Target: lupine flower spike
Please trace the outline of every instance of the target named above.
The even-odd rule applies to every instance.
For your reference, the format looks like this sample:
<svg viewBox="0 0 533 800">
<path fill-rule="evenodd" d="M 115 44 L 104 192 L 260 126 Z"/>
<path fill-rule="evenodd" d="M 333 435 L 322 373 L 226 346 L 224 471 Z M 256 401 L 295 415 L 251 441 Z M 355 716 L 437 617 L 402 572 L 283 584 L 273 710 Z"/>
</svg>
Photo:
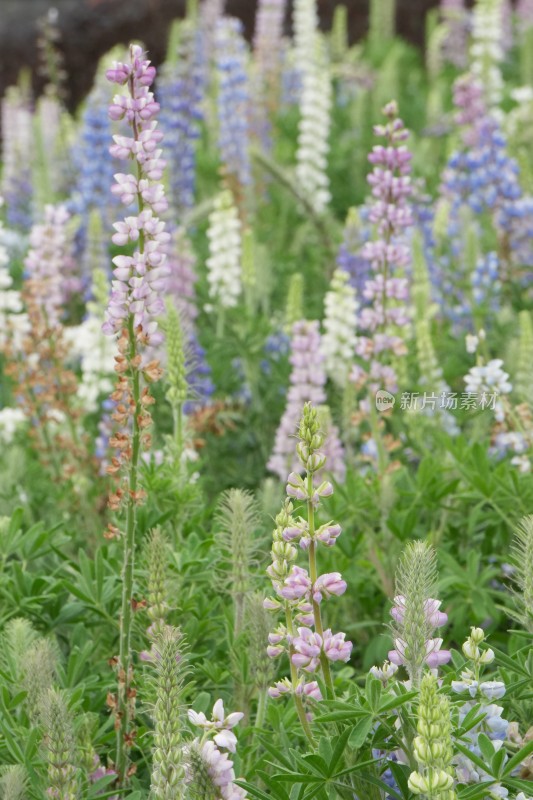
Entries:
<svg viewBox="0 0 533 800">
<path fill-rule="evenodd" d="M 322 699 L 316 682 L 306 683 L 301 673 L 314 673 L 320 668 L 330 695 L 335 696 L 329 662 L 346 661 L 350 658 L 352 643 L 345 640 L 345 633 L 334 633 L 329 629 L 324 630 L 322 619 L 322 602 L 334 596 L 341 596 L 346 591 L 346 583 L 338 572 L 317 575 L 317 549 L 320 545 L 333 546 L 341 531 L 340 526 L 330 521 L 318 526 L 315 515 L 322 499 L 331 496 L 334 487 L 327 481 L 316 481 L 315 475 L 324 467 L 326 458 L 320 449 L 324 443 L 324 436 L 320 429 L 318 414 L 311 404 L 306 403 L 299 427 L 297 453 L 306 474 L 304 479 L 296 472 L 289 473 L 286 491 L 289 499 L 276 519 L 272 552 L 273 561 L 267 572 L 272 581 L 276 596 L 265 600 L 265 607 L 274 611 L 284 611 L 286 624 L 280 624 L 269 637 L 268 653 L 272 658 L 288 652 L 291 668 L 291 681 L 279 681 L 268 693 L 275 698 L 292 692 L 305 733 L 310 736 L 309 726 L 304 723 L 302 698 Z M 292 542 L 298 542 L 309 558 L 309 570 L 296 566 L 297 551 Z M 292 517 L 293 501 L 305 503 L 306 517 Z"/>
<path fill-rule="evenodd" d="M 103 331 L 110 335 L 118 334 L 118 354 L 115 358 L 118 381 L 112 399 L 116 405 L 113 418 L 120 428 L 109 442 L 117 451 L 108 468 L 110 474 L 120 474 L 126 468 L 127 477 L 109 498 L 109 507 L 117 512 L 126 505 L 126 528 L 124 536 L 124 566 L 120 642 L 117 670 L 119 681 L 116 703 L 117 750 L 116 767 L 121 783 L 127 777 L 134 711 L 134 697 L 130 637 L 132 618 L 134 556 L 138 506 L 145 496 L 139 485 L 138 468 L 141 448 L 147 449 L 151 444 L 149 407 L 153 402 L 148 385 L 159 379 L 162 374 L 158 362 L 146 358 L 146 349 L 160 345 L 162 338 L 156 319 L 165 309 L 159 293 L 165 288 L 168 272 L 162 247 L 170 239 L 158 215 L 168 209 L 162 180 L 164 165 L 159 146 L 163 138 L 155 119 L 159 109 L 149 88 L 154 80 L 156 71 L 138 45 L 131 45 L 129 63 L 116 62 L 107 73 L 108 81 L 127 87 L 127 94 L 116 94 L 108 112 L 113 121 L 125 120 L 130 127 L 131 136 L 115 135 L 111 154 L 121 160 L 135 162 L 135 172 L 117 173 L 112 191 L 127 206 L 136 203 L 137 212 L 115 224 L 114 244 L 119 247 L 134 244 L 134 255 L 119 255 L 114 258 L 114 279 Z M 119 529 L 112 524 L 108 535 L 120 535 Z"/>
<path fill-rule="evenodd" d="M 395 648 L 388 653 L 389 659 L 393 664 L 405 666 L 414 687 L 419 687 L 425 667 L 436 668 L 447 663 L 452 656 L 448 650 L 441 650 L 442 639 L 433 637 L 434 630 L 447 622 L 447 615 L 440 611 L 440 601 L 432 597 L 435 587 L 436 577 L 435 554 L 424 542 L 416 542 L 408 545 L 401 557 L 396 578 L 396 594 L 391 612 L 394 621 L 392 627 Z"/>
</svg>

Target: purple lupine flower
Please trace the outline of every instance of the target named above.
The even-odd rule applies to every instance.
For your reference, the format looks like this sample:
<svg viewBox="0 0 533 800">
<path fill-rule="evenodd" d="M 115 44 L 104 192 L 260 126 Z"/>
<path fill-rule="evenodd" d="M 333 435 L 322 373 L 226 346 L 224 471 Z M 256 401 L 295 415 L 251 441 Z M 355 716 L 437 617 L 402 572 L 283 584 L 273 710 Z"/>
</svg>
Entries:
<svg viewBox="0 0 533 800">
<path fill-rule="evenodd" d="M 424 661 L 431 669 L 446 664 L 451 658 L 451 652 L 447 650 L 441 650 L 443 640 L 439 638 L 432 638 L 428 637 L 425 643 L 426 654 Z M 424 603 L 424 612 L 427 632 L 446 624 L 448 618 L 446 614 L 440 610 L 441 601 L 429 597 Z M 391 663 L 398 665 L 406 664 L 406 655 L 407 643 L 399 636 L 394 639 L 395 648 L 388 653 L 388 657 Z M 406 598 L 402 595 L 397 595 L 394 599 L 395 604 L 391 610 L 391 615 L 401 631 L 406 613 Z"/>
<path fill-rule="evenodd" d="M 440 13 L 443 21 L 446 27 L 445 35 L 441 45 L 444 59 L 460 69 L 465 69 L 468 63 L 468 50 L 469 18 L 464 0 L 441 0 L 440 5 Z"/>
<path fill-rule="evenodd" d="M 323 598 L 328 598 L 332 596 L 341 596 L 346 591 L 347 585 L 346 581 L 343 580 L 341 574 L 337 572 L 335 573 L 327 573 L 318 577 L 312 588 L 312 597 L 316 603 L 320 603 Z"/>
<path fill-rule="evenodd" d="M 300 695 L 305 697 L 310 698 L 316 701 L 322 701 L 322 695 L 319 687 L 317 681 L 313 681 L 308 683 L 299 683 L 295 691 L 296 695 Z"/>
<path fill-rule="evenodd" d="M 526 29 L 533 26 L 533 0 L 518 0 L 516 7 L 516 11 L 517 17 L 520 22 L 522 27 Z"/>
<path fill-rule="evenodd" d="M 183 229 L 170 227 L 171 238 L 165 247 L 167 265 L 169 273 L 166 281 L 165 294 L 173 297 L 175 306 L 180 311 L 180 319 L 186 330 L 191 330 L 198 313 L 196 301 L 195 285 L 197 281 L 197 277 L 195 269 L 196 259 L 191 243 Z"/>
<path fill-rule="evenodd" d="M 28 277 L 32 279 L 34 286 L 41 286 L 40 299 L 48 326 L 53 327 L 59 323 L 66 294 L 72 287 L 72 280 L 69 280 L 69 272 L 72 273 L 72 260 L 70 254 L 70 244 L 67 233 L 68 212 L 64 206 L 46 205 L 44 212 L 44 220 L 42 224 L 34 225 L 30 234 L 30 249 L 24 262 Z"/>
<path fill-rule="evenodd" d="M 359 321 L 360 329 L 368 332 L 369 336 L 359 335 L 356 347 L 356 354 L 369 364 L 366 379 L 372 381 L 369 388 L 379 388 L 382 384 L 391 391 L 396 390 L 395 370 L 387 361 L 392 356 L 404 355 L 406 351 L 405 341 L 399 332 L 409 324 L 409 317 L 406 304 L 409 293 L 407 280 L 401 273 L 410 265 L 410 249 L 403 235 L 414 224 L 409 199 L 413 191 L 410 176 L 411 155 L 403 143 L 409 135 L 403 123 L 397 116 L 397 103 L 391 102 L 382 110 L 389 122 L 374 127 L 375 135 L 386 137 L 386 146 L 374 146 L 368 160 L 375 166 L 368 178 L 374 200 L 369 212 L 369 221 L 376 226 L 378 238 L 365 244 L 361 252 L 370 263 L 372 273 L 364 285 L 363 296 L 370 304 L 361 311 Z M 363 376 L 359 368 L 356 381 L 360 383 Z"/>
<path fill-rule="evenodd" d="M 111 295 L 103 329 L 106 334 L 113 335 L 125 327 L 132 314 L 136 338 L 148 345 L 155 346 L 163 340 L 157 329 L 156 317 L 164 312 L 164 306 L 159 293 L 165 288 L 168 272 L 162 247 L 170 238 L 157 214 L 164 212 L 168 206 L 161 181 L 165 164 L 158 147 L 163 137 L 154 119 L 160 108 L 149 88 L 155 77 L 156 70 L 144 56 L 142 49 L 134 44 L 130 48 L 131 64 L 116 63 L 106 74 L 108 79 L 121 85 L 128 84 L 129 95 L 116 94 L 109 109 L 110 118 L 116 121 L 125 119 L 132 128 L 133 137 L 114 136 L 115 144 L 109 149 L 113 156 L 121 160 L 134 160 L 137 164 L 138 175 L 117 173 L 112 190 L 126 206 L 138 202 L 140 210 L 137 214 L 115 224 L 116 233 L 112 240 L 121 245 L 130 241 L 144 244 L 130 256 L 120 255 L 112 259 L 115 266 Z"/>
<path fill-rule="evenodd" d="M 294 652 L 291 659 L 294 666 L 301 668 L 308 672 L 314 672 L 318 668 L 320 661 L 320 655 L 322 648 L 322 637 L 308 628 L 300 627 L 298 630 L 298 636 L 293 639 L 292 644 Z"/>
<path fill-rule="evenodd" d="M 448 617 L 446 613 L 439 611 L 441 603 L 441 601 L 431 598 L 425 601 L 424 606 L 427 622 L 433 628 L 439 627 L 447 623 Z M 394 620 L 399 624 L 403 623 L 405 612 L 405 598 L 401 595 L 397 595 L 394 599 L 395 604 L 392 608 L 390 613 Z"/>
<path fill-rule="evenodd" d="M 185 25 L 182 29 L 178 57 L 174 66 L 164 70 L 158 82 L 157 95 L 161 103 L 160 122 L 165 131 L 164 155 L 168 165 L 170 202 L 177 214 L 193 206 L 195 201 L 196 177 L 196 151 L 197 141 L 200 135 L 200 123 L 203 117 L 202 104 L 205 90 L 204 67 L 202 61 L 201 43 L 202 33 L 201 29 Z"/>
<path fill-rule="evenodd" d="M 253 105 L 252 112 L 254 133 L 262 143 L 266 150 L 271 149 L 271 115 L 276 111 L 280 98 L 280 79 L 282 67 L 282 36 L 287 0 L 259 0 L 257 11 L 253 45 L 255 68 L 253 91 Z"/>
<path fill-rule="evenodd" d="M 454 118 L 457 125 L 463 129 L 462 132 L 463 141 L 468 145 L 472 145 L 476 143 L 477 139 L 476 124 L 479 120 L 485 117 L 487 113 L 487 109 L 484 97 L 482 84 L 469 73 L 458 78 L 455 82 L 453 88 L 453 99 L 456 110 Z"/>
<path fill-rule="evenodd" d="M 282 481 L 290 469 L 296 470 L 300 468 L 291 439 L 295 432 L 299 421 L 303 404 L 308 401 L 318 406 L 326 401 L 325 389 L 326 377 L 323 365 L 323 359 L 320 349 L 319 321 L 301 321 L 294 324 L 292 333 L 290 362 L 292 366 L 286 408 L 277 431 L 273 452 L 266 467 L 277 475 Z M 329 431 L 329 446 L 336 450 L 336 460 L 327 464 L 332 474 L 342 476 L 344 472 L 343 447 L 334 447 L 339 438 L 337 429 L 332 424 Z M 328 447 L 328 439 L 324 447 Z"/>
<path fill-rule="evenodd" d="M 302 598 L 308 596 L 311 590 L 311 582 L 307 570 L 301 568 L 294 564 L 291 571 L 284 581 L 279 590 L 279 595 L 285 599 L 290 600 L 297 600 Z"/>
<path fill-rule="evenodd" d="M 323 650 L 327 658 L 332 662 L 341 661 L 345 662 L 349 660 L 353 646 L 351 641 L 345 641 L 345 633 L 341 632 L 333 634 L 329 628 L 328 630 L 324 631 L 323 644 Z"/>
<path fill-rule="evenodd" d="M 248 113 L 249 95 L 248 78 L 246 68 L 246 44 L 243 37 L 241 21 L 235 18 L 222 18 L 216 25 L 215 48 L 219 81 L 217 100 L 219 131 L 218 139 L 221 158 L 226 175 L 236 181 L 241 190 L 251 183 L 251 162 L 249 150 L 249 128 Z"/>
</svg>

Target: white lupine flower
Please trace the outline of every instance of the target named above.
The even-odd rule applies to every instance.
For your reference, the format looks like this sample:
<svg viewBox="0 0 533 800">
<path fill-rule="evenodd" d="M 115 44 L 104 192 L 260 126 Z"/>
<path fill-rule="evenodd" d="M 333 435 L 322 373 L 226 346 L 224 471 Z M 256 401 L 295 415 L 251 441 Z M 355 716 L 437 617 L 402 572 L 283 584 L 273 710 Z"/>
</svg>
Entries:
<svg viewBox="0 0 533 800">
<path fill-rule="evenodd" d="M 330 288 L 325 297 L 324 333 L 321 340 L 321 348 L 324 359 L 324 366 L 329 377 L 341 388 L 346 385 L 353 364 L 356 339 L 356 314 L 358 306 L 354 288 L 350 285 L 348 273 L 341 269 L 337 269 L 333 276 Z"/>
<path fill-rule="evenodd" d="M 8 268 L 9 258 L 7 250 L 4 244 L 5 230 L 0 220 L 0 350 L 4 347 L 9 337 L 12 341 L 16 350 L 20 348 L 21 340 L 27 329 L 27 316 L 21 313 L 23 308 L 20 292 L 12 288 L 13 281 Z M 0 208 L 3 204 L 3 198 L 0 196 Z"/>
<path fill-rule="evenodd" d="M 209 241 L 209 249 L 210 255 L 206 262 L 208 270 L 209 293 L 210 297 L 217 301 L 222 308 L 231 308 L 236 306 L 242 290 L 241 246 L 241 225 L 231 192 L 225 190 L 216 198 L 214 211 L 210 214 L 207 234 Z"/>
<path fill-rule="evenodd" d="M 509 374 L 502 369 L 503 361 L 500 359 L 493 359 L 486 364 L 471 368 L 465 377 L 465 384 L 466 392 L 483 396 L 497 395 L 496 397 L 509 394 L 512 389 L 512 385 L 509 380 Z M 496 401 L 494 409 L 495 415 L 497 421 L 502 421 L 504 417 L 503 408 L 500 401 Z"/>
<path fill-rule="evenodd" d="M 312 60 L 308 60 L 302 67 L 302 91 L 300 103 L 300 118 L 298 132 L 298 141 L 296 175 L 298 184 L 317 213 L 322 213 L 330 202 L 329 180 L 327 173 L 327 157 L 329 150 L 330 119 L 332 100 L 331 78 L 325 52 L 324 44 L 317 34 L 315 38 Z"/>
<path fill-rule="evenodd" d="M 389 680 L 394 676 L 397 671 L 398 671 L 399 667 L 395 664 L 386 660 L 381 667 L 374 666 L 370 668 L 370 673 L 376 678 L 385 684 Z"/>
<path fill-rule="evenodd" d="M 297 67 L 299 71 L 305 71 L 307 65 L 312 62 L 316 39 L 316 34 L 318 27 L 318 16 L 316 4 L 316 0 L 294 0 L 293 13 L 294 45 Z"/>
<path fill-rule="evenodd" d="M 472 75 L 480 81 L 484 87 L 486 101 L 489 108 L 494 108 L 500 104 L 502 97 L 503 82 L 500 69 L 500 65 L 504 58 L 502 15 L 502 0 L 477 0 L 473 13 L 472 22 L 472 44 L 470 50 L 471 69 Z"/>
<path fill-rule="evenodd" d="M 22 410 L 16 408 L 7 407 L 0 409 L 0 442 L 5 445 L 11 444 L 17 430 L 26 420 L 26 418 Z"/>
<path fill-rule="evenodd" d="M 113 389 L 114 381 L 114 357 L 116 353 L 116 343 L 112 338 L 105 335 L 102 331 L 102 320 L 97 316 L 91 315 L 78 326 L 64 329 L 65 338 L 69 343 L 72 356 L 81 360 L 81 366 L 82 378 L 78 387 L 78 396 L 87 412 L 97 411 L 99 398 L 110 394 Z"/>
<path fill-rule="evenodd" d="M 18 179 L 21 164 L 27 164 L 27 154 L 32 152 L 34 146 L 33 141 L 33 117 L 28 103 L 18 87 L 9 87 L 1 102 L 2 134 L 2 160 L 3 164 L 2 177 L 2 186 L 6 195 L 12 181 Z"/>
</svg>

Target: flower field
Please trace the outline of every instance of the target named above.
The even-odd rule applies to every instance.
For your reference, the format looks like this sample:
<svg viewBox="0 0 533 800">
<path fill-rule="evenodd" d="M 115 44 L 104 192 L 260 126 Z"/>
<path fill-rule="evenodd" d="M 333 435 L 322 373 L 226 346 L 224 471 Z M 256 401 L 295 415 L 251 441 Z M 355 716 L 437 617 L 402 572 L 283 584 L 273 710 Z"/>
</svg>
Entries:
<svg viewBox="0 0 533 800">
<path fill-rule="evenodd" d="M 338 5 L 331 31 L 319 29 L 317 0 L 259 0 L 252 41 L 219 0 L 202 0 L 171 26 L 165 63 L 152 63 L 140 40 L 109 52 L 95 68 L 93 89 L 73 115 L 67 109 L 59 21 L 53 9 L 40 24 L 39 48 L 46 89 L 35 98 L 26 72 L 1 100 L 0 322 L 0 798 L 10 800 L 121 798 L 179 800 L 532 800 L 533 777 L 533 4 L 527 0 L 478 0 L 469 11 L 462 0 L 445 0 L 427 15 L 423 53 L 394 35 L 395 0 L 371 0 L 369 34 L 354 46 L 348 41 L 348 8 Z"/>
</svg>

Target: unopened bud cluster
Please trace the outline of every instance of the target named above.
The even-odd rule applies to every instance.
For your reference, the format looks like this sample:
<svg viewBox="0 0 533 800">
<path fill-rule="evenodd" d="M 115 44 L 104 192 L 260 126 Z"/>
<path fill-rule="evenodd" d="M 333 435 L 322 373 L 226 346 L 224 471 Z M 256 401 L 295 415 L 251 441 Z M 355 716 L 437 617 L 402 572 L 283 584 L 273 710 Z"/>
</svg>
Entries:
<svg viewBox="0 0 533 800">
<path fill-rule="evenodd" d="M 418 795 L 425 795 L 433 800 L 453 800 L 457 797 L 453 787 L 454 782 L 450 769 L 453 752 L 451 737 L 450 706 L 448 698 L 438 694 L 437 679 L 426 673 L 421 684 L 417 729 L 418 734 L 413 743 L 415 757 L 420 769 L 410 774 L 409 787 L 412 792 Z"/>
</svg>

